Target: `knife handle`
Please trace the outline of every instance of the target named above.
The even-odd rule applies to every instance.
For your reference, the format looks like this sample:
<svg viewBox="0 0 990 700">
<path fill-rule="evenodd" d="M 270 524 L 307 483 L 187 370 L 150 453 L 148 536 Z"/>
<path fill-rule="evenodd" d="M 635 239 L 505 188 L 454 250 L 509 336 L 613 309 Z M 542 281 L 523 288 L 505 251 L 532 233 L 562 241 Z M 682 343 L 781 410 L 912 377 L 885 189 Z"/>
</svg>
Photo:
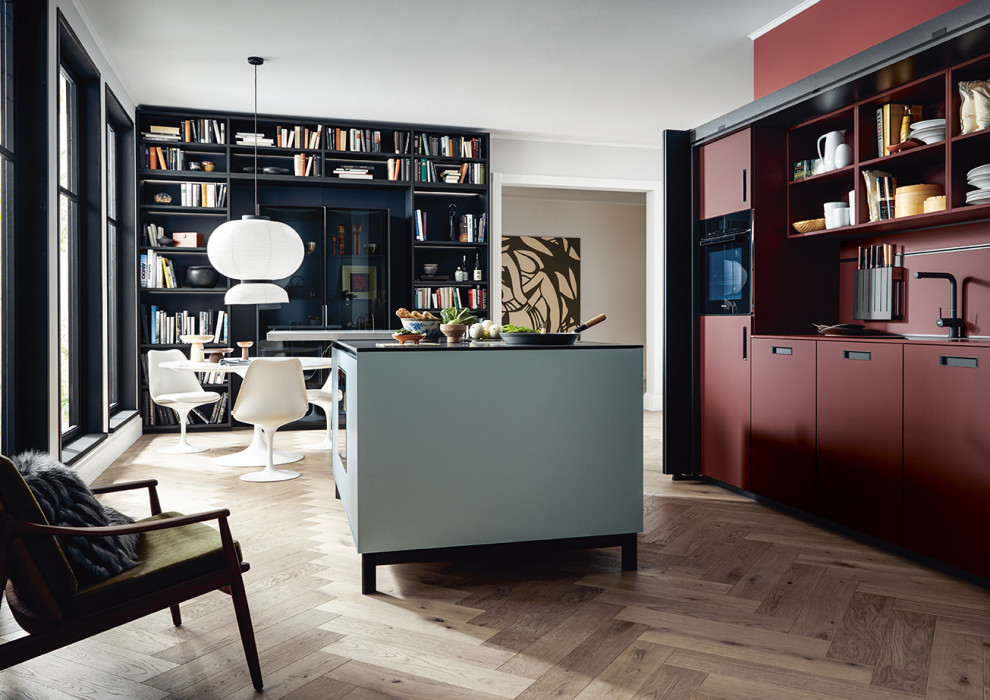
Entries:
<svg viewBox="0 0 990 700">
<path fill-rule="evenodd" d="M 577 327 L 574 332 L 579 333 L 591 327 L 600 323 L 606 319 L 606 314 L 600 314 L 596 316 Z"/>
</svg>

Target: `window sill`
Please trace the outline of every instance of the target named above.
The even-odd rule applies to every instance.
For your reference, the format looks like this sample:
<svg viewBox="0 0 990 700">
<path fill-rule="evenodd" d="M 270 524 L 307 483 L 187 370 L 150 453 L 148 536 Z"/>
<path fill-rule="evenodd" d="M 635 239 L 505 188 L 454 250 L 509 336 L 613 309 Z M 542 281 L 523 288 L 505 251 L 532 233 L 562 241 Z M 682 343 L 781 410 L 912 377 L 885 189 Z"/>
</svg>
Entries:
<svg viewBox="0 0 990 700">
<path fill-rule="evenodd" d="M 60 456 L 60 461 L 64 464 L 70 466 L 106 439 L 108 435 L 102 434 L 93 434 L 83 435 L 74 439 L 70 442 L 63 445 Z"/>
<path fill-rule="evenodd" d="M 138 416 L 139 412 L 136 410 L 131 409 L 127 410 L 121 410 L 110 416 L 109 429 L 111 433 L 115 431 L 131 420 Z"/>
</svg>

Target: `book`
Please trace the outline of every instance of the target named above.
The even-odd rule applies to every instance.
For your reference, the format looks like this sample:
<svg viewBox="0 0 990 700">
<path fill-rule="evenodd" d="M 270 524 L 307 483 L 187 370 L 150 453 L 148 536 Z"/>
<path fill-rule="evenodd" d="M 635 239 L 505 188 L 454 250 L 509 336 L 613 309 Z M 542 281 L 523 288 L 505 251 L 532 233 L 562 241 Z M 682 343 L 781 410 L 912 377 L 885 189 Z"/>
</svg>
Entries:
<svg viewBox="0 0 990 700">
<path fill-rule="evenodd" d="M 213 342 L 216 343 L 220 342 L 224 325 L 226 321 L 226 311 L 222 309 L 218 311 L 217 316 L 216 325 L 214 329 L 214 335 Z"/>
<path fill-rule="evenodd" d="M 887 147 L 901 143 L 901 127 L 905 116 L 909 116 L 909 124 L 922 119 L 922 106 L 891 103 L 886 103 L 878 111 L 878 153 L 879 157 L 888 155 Z"/>
<path fill-rule="evenodd" d="M 149 132 L 153 133 L 174 135 L 178 136 L 180 132 L 179 126 L 168 126 L 150 125 L 149 128 Z"/>
</svg>

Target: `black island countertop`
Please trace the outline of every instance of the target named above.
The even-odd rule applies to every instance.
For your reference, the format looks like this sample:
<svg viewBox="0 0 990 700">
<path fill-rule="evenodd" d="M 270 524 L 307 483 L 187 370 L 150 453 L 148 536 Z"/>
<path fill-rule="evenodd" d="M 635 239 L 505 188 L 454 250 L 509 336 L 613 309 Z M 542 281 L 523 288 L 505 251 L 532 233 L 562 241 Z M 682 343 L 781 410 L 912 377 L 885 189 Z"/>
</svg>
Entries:
<svg viewBox="0 0 990 700">
<path fill-rule="evenodd" d="M 421 352 L 491 350 L 514 351 L 588 350 L 617 349 L 641 349 L 643 345 L 631 344 L 578 341 L 571 345 L 511 345 L 499 340 L 477 340 L 448 343 L 443 340 L 437 342 L 421 341 L 416 345 L 408 342 L 403 345 L 393 339 L 367 339 L 363 340 L 334 340 L 333 346 L 350 353 L 367 352 Z"/>
</svg>

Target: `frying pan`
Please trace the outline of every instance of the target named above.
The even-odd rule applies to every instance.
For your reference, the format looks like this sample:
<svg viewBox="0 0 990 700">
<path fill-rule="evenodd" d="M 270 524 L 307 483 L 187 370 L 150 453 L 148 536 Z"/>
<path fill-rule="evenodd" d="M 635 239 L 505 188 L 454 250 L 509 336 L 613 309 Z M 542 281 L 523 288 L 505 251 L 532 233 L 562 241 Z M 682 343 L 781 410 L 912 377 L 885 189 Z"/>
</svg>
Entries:
<svg viewBox="0 0 990 700">
<path fill-rule="evenodd" d="M 505 343 L 515 345 L 573 345 L 579 336 L 580 332 L 605 320 L 605 314 L 600 314 L 577 327 L 574 332 L 546 333 L 503 333 L 501 336 Z"/>
</svg>

